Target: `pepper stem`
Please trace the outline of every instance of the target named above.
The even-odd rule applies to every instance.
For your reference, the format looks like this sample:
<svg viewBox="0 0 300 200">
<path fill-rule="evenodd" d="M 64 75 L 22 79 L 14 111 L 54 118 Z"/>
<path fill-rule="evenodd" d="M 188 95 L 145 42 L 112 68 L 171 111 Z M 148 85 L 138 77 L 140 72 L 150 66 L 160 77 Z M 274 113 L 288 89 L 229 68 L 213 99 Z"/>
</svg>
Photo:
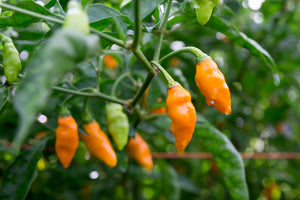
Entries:
<svg viewBox="0 0 300 200">
<path fill-rule="evenodd" d="M 87 102 L 88 98 L 85 98 L 83 106 L 82 117 L 83 122 L 86 123 L 92 122 L 94 120 L 90 113 L 88 109 Z"/>
<path fill-rule="evenodd" d="M 164 79 L 167 83 L 169 88 L 174 86 L 179 84 L 175 81 L 174 80 L 169 74 L 159 63 L 155 61 L 151 61 L 150 63 L 158 68 L 162 74 L 164 78 Z"/>
<path fill-rule="evenodd" d="M 59 113 L 60 117 L 64 117 L 72 115 L 71 114 L 66 105 L 62 105 L 60 111 L 60 115 Z"/>
<path fill-rule="evenodd" d="M 162 58 L 157 62 L 160 63 L 161 63 L 167 59 L 179 53 L 188 52 L 189 52 L 195 55 L 196 57 L 197 63 L 201 63 L 200 62 L 205 60 L 210 57 L 199 49 L 195 47 L 191 47 L 189 46 L 190 47 L 185 47 L 181 49 L 174 51 L 173 51 Z"/>
</svg>

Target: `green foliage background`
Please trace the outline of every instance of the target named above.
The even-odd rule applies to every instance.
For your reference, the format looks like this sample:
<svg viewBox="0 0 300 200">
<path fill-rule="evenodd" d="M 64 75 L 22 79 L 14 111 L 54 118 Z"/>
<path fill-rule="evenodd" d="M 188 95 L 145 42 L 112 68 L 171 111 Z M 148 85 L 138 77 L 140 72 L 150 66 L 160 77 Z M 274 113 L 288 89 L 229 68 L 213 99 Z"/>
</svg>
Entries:
<svg viewBox="0 0 300 200">
<path fill-rule="evenodd" d="M 236 199 L 232 196 L 234 189 L 241 189 L 241 185 L 229 187 L 227 183 L 234 181 L 236 177 L 242 177 L 243 172 L 228 177 L 235 164 L 222 163 L 227 158 L 225 153 L 216 152 L 225 145 L 216 141 L 225 134 L 230 141 L 238 152 L 300 152 L 300 127 L 299 123 L 300 113 L 299 97 L 300 75 L 299 67 L 300 63 L 300 3 L 292 0 L 276 1 L 265 1 L 259 10 L 251 10 L 247 0 L 230 1 L 226 0 L 215 8 L 211 19 L 204 27 L 197 23 L 191 0 L 183 1 L 174 1 L 162 47 L 161 55 L 163 56 L 172 51 L 171 47 L 177 40 L 185 45 L 198 47 L 214 59 L 223 73 L 231 92 L 232 113 L 229 117 L 221 114 L 213 107 L 206 105 L 205 100 L 196 87 L 194 80 L 196 61 L 193 55 L 187 53 L 175 55 L 180 59 L 179 65 L 174 67 L 169 60 L 162 63 L 166 70 L 191 93 L 193 101 L 198 113 L 197 130 L 185 152 L 210 152 L 214 155 L 215 161 L 208 159 L 154 159 L 155 166 L 152 173 L 148 172 L 127 156 L 126 150 L 117 153 L 119 166 L 111 170 L 100 161 L 89 157 L 84 146 L 81 144 L 69 169 L 64 169 L 58 161 L 54 149 L 54 135 L 61 102 L 69 95 L 54 90 L 40 113 L 48 117 L 47 125 L 35 122 L 25 143 L 34 145 L 37 141 L 36 134 L 42 131 L 47 131 L 49 137 L 45 150 L 43 150 L 44 141 L 38 142 L 39 146 L 22 152 L 33 162 L 36 155 L 42 155 L 42 159 L 38 163 L 38 171 L 29 166 L 28 176 L 22 174 L 11 184 L 25 190 L 24 183 L 32 183 L 26 199 L 199 199 Z M 243 160 L 250 199 L 300 199 L 300 160 L 276 160 L 254 159 Z M 3 9 L 0 19 L 1 32 L 10 35 L 21 55 L 28 53 L 28 57 L 22 61 L 25 72 L 32 55 L 39 50 L 40 46 L 59 29 L 60 25 L 38 19 Z M 89 7 L 88 12 L 91 27 L 125 41 L 131 39 L 134 19 L 130 3 L 121 7 L 121 1 L 81 1 L 83 6 L 93 2 Z M 123 99 L 130 99 L 144 80 L 147 72 L 130 52 L 123 55 L 113 55 L 120 62 L 116 70 L 103 69 L 100 81 L 101 92 L 109 94 L 115 79 L 128 69 L 135 80 L 135 85 L 128 79 L 118 86 L 117 96 Z M 171 122 L 167 115 L 141 120 L 135 128 L 140 132 L 149 145 L 152 152 L 175 152 L 174 139 L 169 129 Z M 143 33 L 141 49 L 150 61 L 157 46 L 158 24 L 162 14 L 158 6 L 163 0 L 142 1 Z M 97 64 L 95 58 L 79 63 L 56 85 L 71 89 L 80 89 L 94 86 L 98 76 L 89 63 Z M 8 87 L 0 86 L 0 140 L 11 142 L 17 130 L 19 117 L 11 101 L 7 101 Z M 59 18 L 65 14 L 67 0 L 45 0 L 42 6 L 33 1 L 11 1 L 7 3 L 45 15 Z M 146 108 L 141 104 L 141 111 L 145 112 L 165 104 L 167 86 L 157 76 L 150 85 Z M 107 125 L 104 108 L 105 101 L 97 99 L 89 99 L 89 104 L 95 118 L 107 133 Z M 0 177 L 6 180 L 4 173 L 5 169 L 10 169 L 13 158 L 11 150 L 0 143 Z M 83 98 L 77 97 L 70 102 L 71 112 L 81 128 L 82 126 L 80 114 Z M 18 171 L 24 167 L 24 155 L 16 158 L 19 163 L 14 170 Z M 112 44 L 99 37 L 103 50 L 109 50 Z M 0 196 L 14 193 L 2 185 Z M 132 127 L 136 121 L 136 115 L 128 113 Z M 159 97 L 164 98 L 162 103 L 156 102 Z M 91 178 L 97 173 L 96 179 Z"/>
</svg>

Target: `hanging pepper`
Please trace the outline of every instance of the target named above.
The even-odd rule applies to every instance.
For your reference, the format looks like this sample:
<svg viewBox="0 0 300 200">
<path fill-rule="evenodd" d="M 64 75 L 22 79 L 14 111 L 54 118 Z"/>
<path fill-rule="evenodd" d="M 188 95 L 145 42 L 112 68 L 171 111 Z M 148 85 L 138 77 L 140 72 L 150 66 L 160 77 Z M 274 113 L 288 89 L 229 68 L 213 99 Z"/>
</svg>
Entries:
<svg viewBox="0 0 300 200">
<path fill-rule="evenodd" d="M 19 73 L 22 69 L 22 67 L 18 50 L 16 48 L 13 43 L 12 39 L 2 34 L 0 34 L 2 46 L 3 46 L 2 52 L 3 62 L 4 73 L 7 80 L 10 84 L 14 83 L 16 80 Z"/>
<path fill-rule="evenodd" d="M 97 158 L 101 160 L 105 163 L 111 168 L 116 166 L 117 162 L 117 157 L 115 152 L 108 137 L 103 131 L 99 125 L 89 114 L 89 113 L 85 112 L 84 114 L 85 114 L 83 118 L 84 124 L 83 123 L 84 130 L 90 135 L 88 135 L 81 133 L 80 135 L 86 146 L 92 155 L 96 156 Z"/>
<path fill-rule="evenodd" d="M 128 120 L 127 115 L 123 113 L 121 105 L 114 103 L 108 103 L 105 108 L 109 131 L 113 138 L 113 139 L 117 146 L 119 150 L 122 150 L 125 146 L 127 144 L 129 132 L 129 124 Z"/>
<path fill-rule="evenodd" d="M 104 65 L 108 68 L 111 69 L 115 69 L 117 67 L 118 63 L 118 61 L 113 57 L 109 55 L 106 55 L 103 60 Z"/>
<path fill-rule="evenodd" d="M 192 137 L 194 130 L 196 122 L 196 111 L 191 101 L 191 96 L 189 92 L 182 87 L 179 83 L 175 83 L 168 88 L 167 93 L 168 96 L 166 102 L 169 117 L 173 120 L 172 121 L 170 128 L 175 138 L 175 145 L 177 149 L 178 153 L 183 153 L 186 147 L 190 141 Z"/>
<path fill-rule="evenodd" d="M 132 156 L 134 160 L 142 166 L 146 168 L 151 169 L 153 168 L 153 162 L 151 153 L 148 145 L 141 136 L 137 133 L 135 134 L 135 138 L 130 138 L 127 145 L 126 149 L 127 149 L 130 156 Z"/>
<path fill-rule="evenodd" d="M 205 57 L 197 64 L 196 69 L 195 81 L 201 93 L 206 97 L 206 101 L 208 105 L 214 105 L 215 108 L 222 113 L 226 114 L 227 115 L 231 114 L 231 105 L 230 92 L 228 87 L 225 81 L 225 78 L 223 74 L 219 69 L 217 65 L 209 56 Z"/>
<path fill-rule="evenodd" d="M 193 0 L 193 5 L 195 9 L 197 18 L 199 24 L 204 25 L 208 22 L 211 16 L 213 9 L 220 1 L 221 0 Z"/>
<path fill-rule="evenodd" d="M 61 113 L 58 119 L 58 127 L 56 130 L 56 134 L 55 149 L 58 157 L 60 161 L 64 168 L 68 168 L 74 156 L 79 143 L 79 138 L 77 132 L 78 127 L 76 122 L 67 109 L 63 108 L 62 109 Z"/>
<path fill-rule="evenodd" d="M 64 26 L 65 28 L 70 29 L 77 30 L 84 34 L 88 35 L 90 32 L 89 22 L 87 14 L 82 10 L 82 6 L 76 1 L 72 0 L 68 2 L 67 9 L 68 7 L 67 12 L 65 17 Z"/>
</svg>

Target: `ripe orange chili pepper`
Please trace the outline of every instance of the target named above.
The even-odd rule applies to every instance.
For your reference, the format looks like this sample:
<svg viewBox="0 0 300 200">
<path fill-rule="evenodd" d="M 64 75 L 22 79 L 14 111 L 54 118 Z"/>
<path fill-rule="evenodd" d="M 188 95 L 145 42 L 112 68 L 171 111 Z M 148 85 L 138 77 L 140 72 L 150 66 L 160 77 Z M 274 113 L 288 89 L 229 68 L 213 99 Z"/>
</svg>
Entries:
<svg viewBox="0 0 300 200">
<path fill-rule="evenodd" d="M 68 168 L 74 156 L 79 143 L 79 138 L 77 132 L 78 127 L 76 122 L 72 116 L 70 115 L 66 115 L 68 116 L 62 116 L 58 117 L 58 122 L 59 126 L 56 130 L 56 134 L 55 149 L 58 157 L 60 161 L 64 168 Z"/>
<path fill-rule="evenodd" d="M 186 90 L 179 84 L 175 84 L 169 88 L 167 92 L 168 96 L 166 102 L 168 110 L 168 114 L 172 121 L 170 128 L 175 138 L 175 145 L 177 149 L 178 153 L 183 153 L 186 147 L 190 141 L 195 128 L 196 120 L 196 111 L 194 106 L 191 101 L 191 97 L 190 93 Z"/>
<path fill-rule="evenodd" d="M 98 123 L 94 120 L 92 121 L 83 125 L 83 126 L 85 130 L 89 135 L 82 134 L 82 132 L 80 135 L 86 146 L 92 155 L 96 156 L 97 158 L 101 160 L 105 163 L 111 168 L 116 166 L 117 162 L 117 157 L 115 152 L 107 135 L 103 132 Z"/>
<path fill-rule="evenodd" d="M 152 114 L 165 114 L 167 110 L 166 107 L 160 107 L 158 108 L 157 108 L 151 111 Z"/>
<path fill-rule="evenodd" d="M 103 60 L 103 62 L 106 67 L 110 69 L 114 69 L 116 68 L 118 64 L 117 60 L 113 57 L 109 55 L 106 55 Z"/>
<path fill-rule="evenodd" d="M 225 81 L 225 78 L 223 74 L 219 69 L 216 63 L 209 57 L 207 57 L 206 59 L 197 64 L 196 69 L 195 81 L 201 93 L 206 97 L 206 101 L 208 105 L 214 105 L 215 108 L 222 113 L 226 114 L 227 115 L 231 114 L 231 105 L 230 92 L 228 87 Z"/>
<path fill-rule="evenodd" d="M 127 145 L 126 149 L 128 150 L 129 155 L 133 157 L 140 165 L 146 168 L 151 169 L 153 168 L 153 162 L 151 153 L 147 143 L 144 140 L 137 132 L 135 135 L 135 138 L 130 138 Z"/>
</svg>

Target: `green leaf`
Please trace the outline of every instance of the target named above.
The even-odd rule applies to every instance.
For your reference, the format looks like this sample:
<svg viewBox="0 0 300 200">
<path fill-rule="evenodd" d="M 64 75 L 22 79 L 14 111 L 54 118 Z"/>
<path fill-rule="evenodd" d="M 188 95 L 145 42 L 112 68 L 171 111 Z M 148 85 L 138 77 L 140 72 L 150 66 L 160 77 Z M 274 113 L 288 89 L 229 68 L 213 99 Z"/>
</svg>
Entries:
<svg viewBox="0 0 300 200">
<path fill-rule="evenodd" d="M 224 34 L 240 46 L 248 49 L 251 53 L 259 58 L 264 64 L 272 69 L 275 84 L 278 85 L 280 81 L 278 76 L 277 67 L 273 59 L 269 53 L 263 48 L 254 40 L 248 37 L 243 33 L 238 30 L 234 25 L 227 21 L 226 20 L 214 15 L 211 18 L 205 26 L 207 26 L 211 28 Z"/>
<path fill-rule="evenodd" d="M 0 115 L 3 110 L 5 106 L 8 102 L 8 88 L 4 87 L 0 88 Z"/>
<path fill-rule="evenodd" d="M 113 17 L 117 18 L 121 18 L 124 23 L 129 24 L 133 24 L 133 23 L 128 17 L 116 10 L 112 8 L 102 4 L 91 4 L 89 8 L 88 13 L 89 20 L 92 26 L 96 26 L 101 24 L 100 22 L 101 20 Z"/>
<path fill-rule="evenodd" d="M 163 191 L 160 191 L 164 196 L 166 199 L 172 200 L 176 200 L 180 199 L 180 195 L 181 191 L 178 174 L 174 168 L 166 163 L 166 162 L 159 160 L 159 168 L 162 175 L 161 179 L 160 180 L 159 185 L 161 185 L 161 190 Z"/>
<path fill-rule="evenodd" d="M 44 149 L 48 138 L 45 138 L 30 149 L 23 152 L 17 156 L 13 162 L 9 164 L 7 168 L 4 172 L 2 178 L 2 185 L 0 189 L 0 200 L 21 200 L 25 198 L 32 183 L 34 179 L 36 172 L 36 166 L 39 159 L 41 158 L 42 152 Z"/>
<path fill-rule="evenodd" d="M 13 148 L 17 151 L 25 139 L 31 126 L 34 121 L 37 114 L 43 107 L 46 103 L 51 92 L 51 87 L 55 85 L 63 78 L 64 74 L 71 70 L 76 64 L 88 58 L 98 55 L 99 49 L 99 39 L 96 35 L 86 36 L 78 32 L 70 30 L 59 30 L 51 38 L 47 40 L 41 48 L 33 56 L 27 65 L 28 71 L 25 77 L 21 82 L 19 88 L 17 89 L 13 103 L 20 117 L 20 122 L 18 127 L 18 131 L 13 143 Z"/>
<path fill-rule="evenodd" d="M 164 2 L 166 1 L 164 0 L 145 0 L 141 1 L 141 15 L 143 20 L 144 20 L 153 13 L 158 6 Z M 121 8 L 121 12 L 128 16 L 133 22 L 134 20 L 134 15 L 132 7 L 132 0 L 131 2 L 127 4 L 123 7 Z"/>
<path fill-rule="evenodd" d="M 218 130 L 213 127 L 207 123 L 197 123 L 195 130 L 196 135 L 202 139 L 204 143 L 204 147 L 212 154 L 213 158 L 217 164 L 221 173 L 224 177 L 224 181 L 231 196 L 232 200 L 249 200 L 248 188 L 247 187 L 244 166 L 241 156 L 232 144 L 229 139 Z"/>
<path fill-rule="evenodd" d="M 3 28 L 11 26 L 18 27 L 27 27 L 28 25 L 38 21 L 40 21 L 40 19 L 34 18 L 27 15 L 21 14 L 22 13 L 13 12 L 13 14 L 9 16 L 1 16 L 0 19 L 0 28 Z M 17 2 L 16 6 L 21 8 L 29 10 L 34 12 L 37 13 L 45 15 L 52 15 L 52 13 L 42 6 L 30 0 L 23 0 L 21 1 L 17 1 Z"/>
</svg>

